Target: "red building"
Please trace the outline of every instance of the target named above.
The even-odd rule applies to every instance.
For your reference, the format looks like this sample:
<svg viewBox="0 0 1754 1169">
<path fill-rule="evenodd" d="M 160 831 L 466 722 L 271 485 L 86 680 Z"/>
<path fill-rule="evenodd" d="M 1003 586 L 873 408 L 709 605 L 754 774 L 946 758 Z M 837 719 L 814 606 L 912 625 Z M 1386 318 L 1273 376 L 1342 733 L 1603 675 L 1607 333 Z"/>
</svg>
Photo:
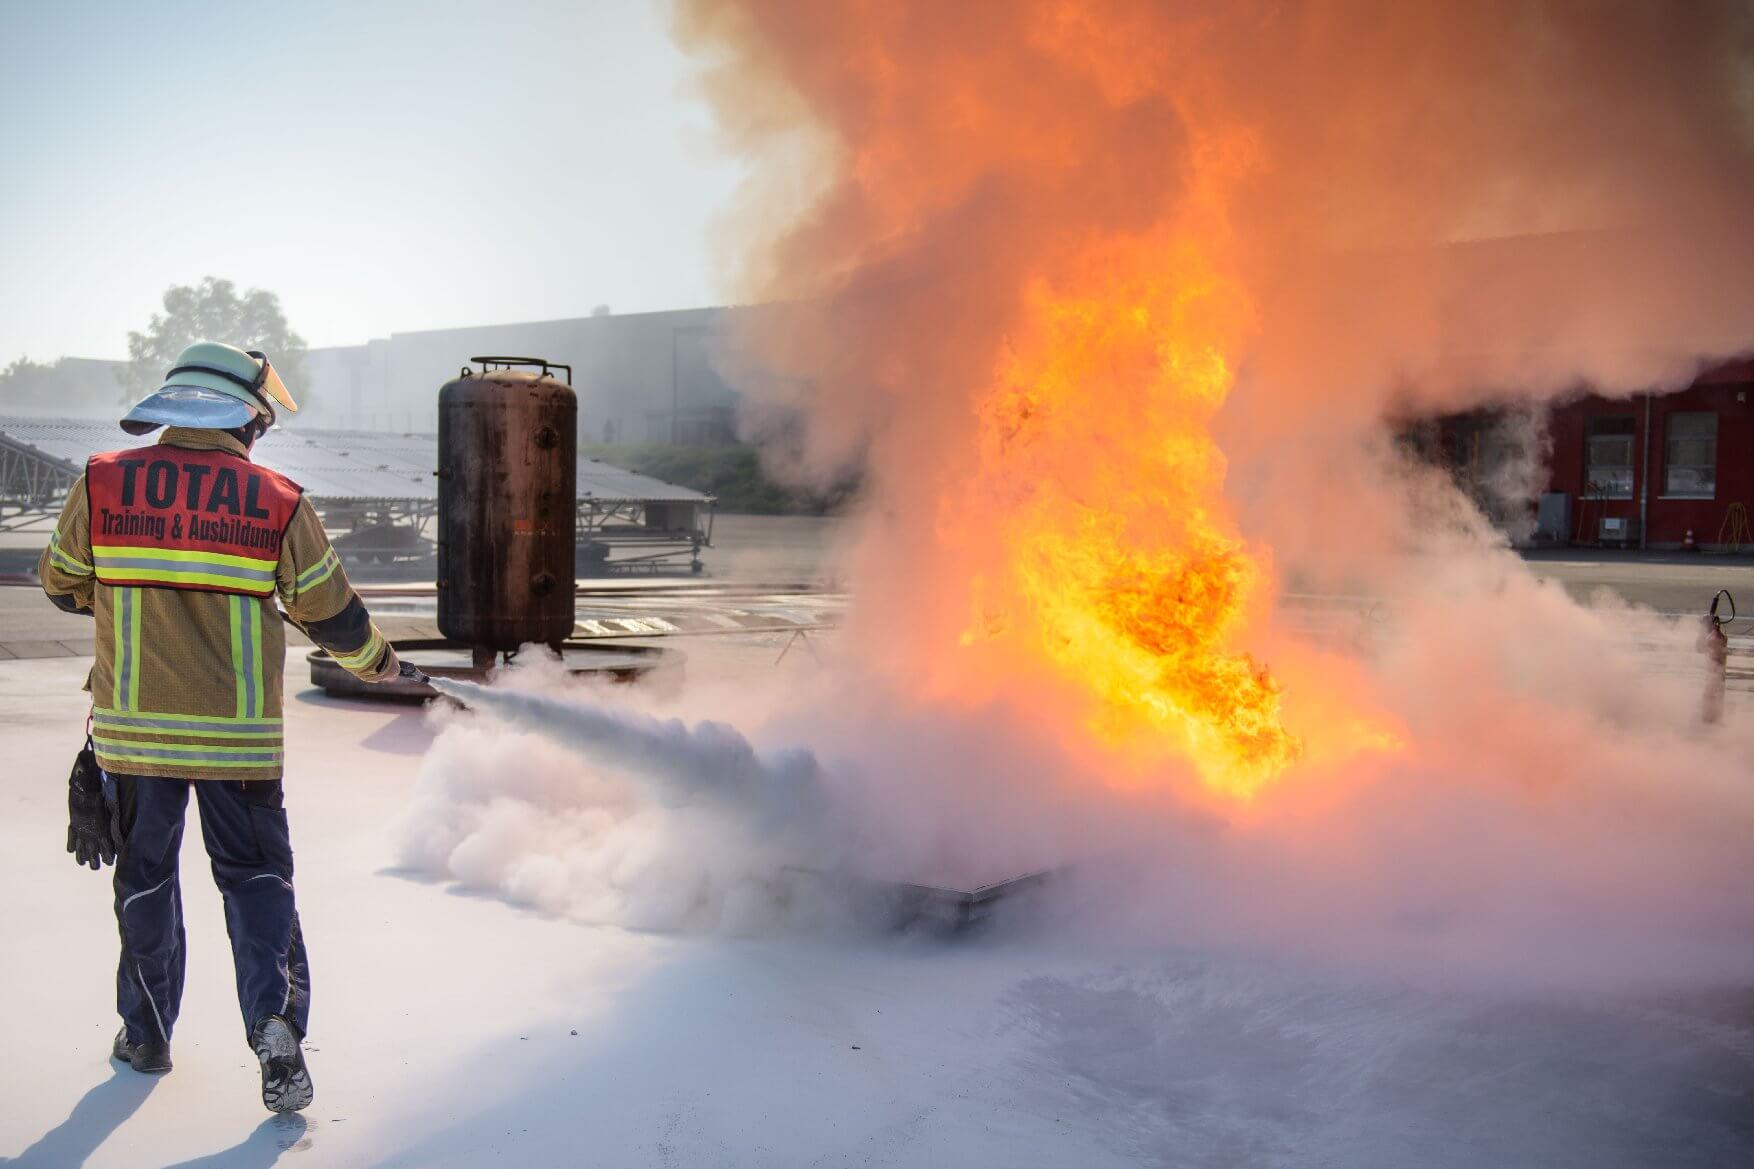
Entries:
<svg viewBox="0 0 1754 1169">
<path fill-rule="evenodd" d="M 1407 427 L 1403 437 L 1424 457 L 1447 466 L 1463 488 L 1520 543 L 1666 549 L 1685 547 L 1689 536 L 1701 549 L 1754 551 L 1748 516 L 1754 504 L 1754 359 L 1715 368 L 1682 391 L 1612 399 L 1589 394 L 1565 401 L 1536 416 L 1519 409 L 1483 409 Z"/>
<path fill-rule="evenodd" d="M 1754 362 L 1742 362 L 1712 370 L 1684 391 L 1619 399 L 1584 397 L 1553 408 L 1546 424 L 1551 445 L 1545 495 L 1565 498 L 1543 500 L 1539 533 L 1550 542 L 1681 548 L 1689 535 L 1702 547 L 1749 546 L 1747 512 L 1754 495 Z"/>
</svg>

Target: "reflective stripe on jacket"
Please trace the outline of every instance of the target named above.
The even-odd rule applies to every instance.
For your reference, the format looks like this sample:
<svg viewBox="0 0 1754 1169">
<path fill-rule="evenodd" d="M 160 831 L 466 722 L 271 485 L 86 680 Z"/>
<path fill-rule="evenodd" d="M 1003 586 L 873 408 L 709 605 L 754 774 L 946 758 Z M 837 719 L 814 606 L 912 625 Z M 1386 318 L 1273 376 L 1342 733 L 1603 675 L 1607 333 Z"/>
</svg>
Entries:
<svg viewBox="0 0 1754 1169">
<path fill-rule="evenodd" d="M 95 458 L 85 480 L 75 485 L 38 567 L 44 589 L 64 607 L 91 612 L 96 620 L 96 658 L 88 683 L 93 699 L 93 736 L 100 765 L 115 773 L 193 778 L 278 779 L 283 770 L 282 683 L 285 666 L 285 633 L 276 600 L 314 641 L 357 675 L 374 678 L 387 662 L 385 641 L 352 588 L 315 512 L 288 480 L 248 462 L 244 446 L 223 432 L 170 428 L 156 447 Z M 128 504 L 122 457 L 145 460 L 135 468 L 133 504 Z M 146 468 L 156 462 L 176 467 L 175 491 L 169 469 L 148 480 Z M 163 508 L 146 508 L 148 483 Z M 271 556 L 262 530 L 276 525 Z M 221 485 L 220 469 L 230 469 L 236 479 Z M 163 544 L 152 517 L 163 513 Z M 238 515 L 230 510 L 235 485 Z"/>
</svg>

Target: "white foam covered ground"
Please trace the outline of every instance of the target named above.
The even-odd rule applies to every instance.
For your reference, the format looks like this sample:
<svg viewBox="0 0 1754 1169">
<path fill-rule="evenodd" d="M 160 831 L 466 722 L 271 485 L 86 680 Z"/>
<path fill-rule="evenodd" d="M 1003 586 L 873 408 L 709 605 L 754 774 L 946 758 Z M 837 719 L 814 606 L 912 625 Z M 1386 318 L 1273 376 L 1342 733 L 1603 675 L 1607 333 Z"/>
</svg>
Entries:
<svg viewBox="0 0 1754 1169">
<path fill-rule="evenodd" d="M 1070 944 L 1041 931 L 952 942 L 914 937 L 763 938 L 651 933 L 545 915 L 395 871 L 396 834 L 432 733 L 416 710 L 333 703 L 302 690 L 302 662 L 289 668 L 289 808 L 315 986 L 310 1058 L 318 1099 L 302 1118 L 273 1118 L 263 1111 L 235 1003 L 220 907 L 192 826 L 183 876 L 191 962 L 172 1075 L 148 1080 L 108 1064 L 116 945 L 107 877 L 76 868 L 64 851 L 65 777 L 83 721 L 82 659 L 0 662 L 0 1156 L 38 1167 L 469 1166 L 1109 1166 L 1723 1166 L 1754 1163 L 1754 1053 L 1733 1018 L 1585 1001 L 1512 1001 L 1339 981 L 1193 953 Z"/>
</svg>

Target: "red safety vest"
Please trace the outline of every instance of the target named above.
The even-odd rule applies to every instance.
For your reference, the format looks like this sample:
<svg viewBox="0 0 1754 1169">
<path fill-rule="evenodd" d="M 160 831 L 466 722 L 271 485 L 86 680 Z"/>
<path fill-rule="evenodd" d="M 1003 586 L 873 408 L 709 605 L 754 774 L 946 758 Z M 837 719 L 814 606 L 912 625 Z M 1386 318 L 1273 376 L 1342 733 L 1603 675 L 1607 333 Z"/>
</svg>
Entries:
<svg viewBox="0 0 1754 1169">
<path fill-rule="evenodd" d="M 287 478 L 228 451 L 187 449 L 163 444 L 91 457 L 86 474 L 95 575 L 105 585 L 179 588 L 261 596 L 273 594 L 282 539 L 298 507 L 303 489 Z"/>
</svg>

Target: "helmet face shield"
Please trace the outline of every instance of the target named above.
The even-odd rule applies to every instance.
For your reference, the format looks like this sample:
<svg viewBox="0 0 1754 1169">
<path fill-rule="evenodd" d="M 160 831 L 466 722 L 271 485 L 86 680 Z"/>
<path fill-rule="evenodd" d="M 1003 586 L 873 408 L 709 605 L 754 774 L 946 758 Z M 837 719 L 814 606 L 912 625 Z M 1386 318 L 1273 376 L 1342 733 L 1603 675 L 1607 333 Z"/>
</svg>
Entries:
<svg viewBox="0 0 1754 1169">
<path fill-rule="evenodd" d="M 289 413 L 297 413 L 298 407 L 289 391 L 268 359 L 262 356 L 262 380 L 260 390 Z"/>
</svg>

